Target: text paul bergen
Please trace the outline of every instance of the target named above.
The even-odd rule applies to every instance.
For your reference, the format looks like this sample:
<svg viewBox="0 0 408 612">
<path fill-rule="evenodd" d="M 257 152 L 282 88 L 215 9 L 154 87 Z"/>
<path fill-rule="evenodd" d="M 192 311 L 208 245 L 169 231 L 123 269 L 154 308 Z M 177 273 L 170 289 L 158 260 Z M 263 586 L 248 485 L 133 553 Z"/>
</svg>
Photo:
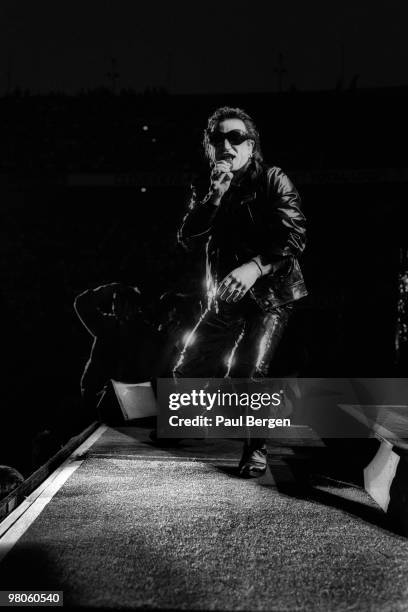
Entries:
<svg viewBox="0 0 408 612">
<path fill-rule="evenodd" d="M 230 427 L 266 427 L 270 428 L 281 427 L 290 427 L 291 423 L 291 420 L 287 418 L 282 419 L 268 418 L 257 418 L 251 415 L 240 416 L 236 418 L 227 418 L 218 414 L 215 418 L 215 427 Z M 191 418 L 184 418 L 174 415 L 169 418 L 169 425 L 173 427 L 212 427 L 214 419 L 206 416 L 198 416 Z"/>
</svg>

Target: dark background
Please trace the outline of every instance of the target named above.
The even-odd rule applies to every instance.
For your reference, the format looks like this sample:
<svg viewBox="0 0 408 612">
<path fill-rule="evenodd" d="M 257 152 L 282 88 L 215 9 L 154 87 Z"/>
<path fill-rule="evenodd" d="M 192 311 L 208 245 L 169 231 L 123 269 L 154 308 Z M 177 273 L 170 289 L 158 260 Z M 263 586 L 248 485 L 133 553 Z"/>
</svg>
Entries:
<svg viewBox="0 0 408 612">
<path fill-rule="evenodd" d="M 232 3 L 210 0 L 192 3 L 185 0 L 142 2 L 131 0 L 38 0 L 35 4 L 27 0 L 3 0 L 0 9 L 0 73 L 11 81 L 10 85 L 41 92 L 61 90 L 73 93 L 82 88 L 94 88 L 111 82 L 112 58 L 116 59 L 117 86 L 142 92 L 148 87 L 163 87 L 174 94 L 229 92 L 269 92 L 276 91 L 278 55 L 282 53 L 285 70 L 284 86 L 304 90 L 323 90 L 333 88 L 340 78 L 349 83 L 356 75 L 362 87 L 379 87 L 405 85 L 408 48 L 403 10 L 404 4 L 401 0 L 312 0 L 307 3 L 296 0 L 280 2 L 236 0 Z"/>
<path fill-rule="evenodd" d="M 281 167 L 291 176 L 301 193 L 309 225 L 309 243 L 302 262 L 310 295 L 301 301 L 282 348 L 282 362 L 288 371 L 304 376 L 404 376 L 406 368 L 406 338 L 398 330 L 399 287 L 406 249 L 405 212 L 408 180 L 405 119 L 408 91 L 405 69 L 407 46 L 395 3 L 374 6 L 361 2 L 336 5 L 287 3 L 266 14 L 269 3 L 224 5 L 202 4 L 195 9 L 184 3 L 143 6 L 129 2 L 41 3 L 5 2 L 2 6 L 0 129 L 1 241 L 2 382 L 1 463 L 12 465 L 27 475 L 36 466 L 32 448 L 44 431 L 49 431 L 45 455 L 65 440 L 79 408 L 79 379 L 92 342 L 71 308 L 75 296 L 86 288 L 115 280 L 139 285 L 152 314 L 159 296 L 166 290 L 196 291 L 202 262 L 188 257 L 176 246 L 176 232 L 184 211 L 189 182 L 201 166 L 201 139 L 207 116 L 220 105 L 241 106 L 254 117 L 260 130 L 265 160 Z"/>
</svg>

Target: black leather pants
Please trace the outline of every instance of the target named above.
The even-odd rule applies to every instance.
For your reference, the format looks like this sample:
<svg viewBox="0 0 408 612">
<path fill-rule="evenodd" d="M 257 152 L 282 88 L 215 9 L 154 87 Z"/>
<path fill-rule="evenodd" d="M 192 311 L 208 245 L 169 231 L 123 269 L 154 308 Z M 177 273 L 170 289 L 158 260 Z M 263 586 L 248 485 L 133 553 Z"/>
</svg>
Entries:
<svg viewBox="0 0 408 612">
<path fill-rule="evenodd" d="M 236 304 L 228 304 L 220 300 L 204 312 L 186 341 L 174 367 L 173 373 L 175 377 L 204 378 L 222 378 L 226 376 L 233 378 L 261 378 L 267 376 L 270 362 L 275 353 L 293 308 L 291 304 L 279 307 L 268 313 L 263 312 L 249 296 L 245 296 L 243 300 Z"/>
<path fill-rule="evenodd" d="M 229 304 L 220 301 L 204 312 L 186 341 L 173 370 L 174 377 L 193 378 L 222 378 L 226 376 L 233 378 L 251 378 L 256 379 L 268 376 L 269 365 L 275 353 L 293 308 L 291 304 L 279 307 L 268 313 L 263 312 L 248 295 L 239 304 Z M 244 454 L 264 447 L 265 438 L 248 438 L 244 445 Z"/>
</svg>

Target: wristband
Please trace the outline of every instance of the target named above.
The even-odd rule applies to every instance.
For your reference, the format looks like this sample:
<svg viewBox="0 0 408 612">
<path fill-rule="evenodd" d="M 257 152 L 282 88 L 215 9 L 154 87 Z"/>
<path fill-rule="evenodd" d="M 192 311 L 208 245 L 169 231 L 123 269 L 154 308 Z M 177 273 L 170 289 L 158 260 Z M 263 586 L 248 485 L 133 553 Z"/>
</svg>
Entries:
<svg viewBox="0 0 408 612">
<path fill-rule="evenodd" d="M 251 259 L 250 261 L 255 263 L 258 268 L 260 272 L 260 276 L 262 277 L 263 276 L 263 272 L 261 267 L 257 261 L 256 259 Z"/>
</svg>

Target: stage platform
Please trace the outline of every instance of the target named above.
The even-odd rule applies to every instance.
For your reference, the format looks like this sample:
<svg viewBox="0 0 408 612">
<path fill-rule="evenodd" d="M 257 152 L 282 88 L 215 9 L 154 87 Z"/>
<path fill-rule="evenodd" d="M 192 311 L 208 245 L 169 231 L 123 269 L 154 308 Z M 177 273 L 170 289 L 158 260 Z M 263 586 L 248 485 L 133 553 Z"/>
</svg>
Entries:
<svg viewBox="0 0 408 612">
<path fill-rule="evenodd" d="M 260 480 L 242 480 L 236 473 L 241 447 L 239 440 L 186 440 L 172 448 L 160 448 L 149 441 L 149 428 L 132 425 L 117 427 L 100 426 L 34 491 L 0 525 L 0 590 L 64 591 L 64 607 L 146 610 L 356 610 L 385 611 L 408 609 L 408 540 L 392 532 L 383 512 L 363 489 L 316 472 L 316 459 L 324 462 L 325 450 L 317 441 L 301 444 L 292 439 L 269 442 L 269 470 Z"/>
</svg>

